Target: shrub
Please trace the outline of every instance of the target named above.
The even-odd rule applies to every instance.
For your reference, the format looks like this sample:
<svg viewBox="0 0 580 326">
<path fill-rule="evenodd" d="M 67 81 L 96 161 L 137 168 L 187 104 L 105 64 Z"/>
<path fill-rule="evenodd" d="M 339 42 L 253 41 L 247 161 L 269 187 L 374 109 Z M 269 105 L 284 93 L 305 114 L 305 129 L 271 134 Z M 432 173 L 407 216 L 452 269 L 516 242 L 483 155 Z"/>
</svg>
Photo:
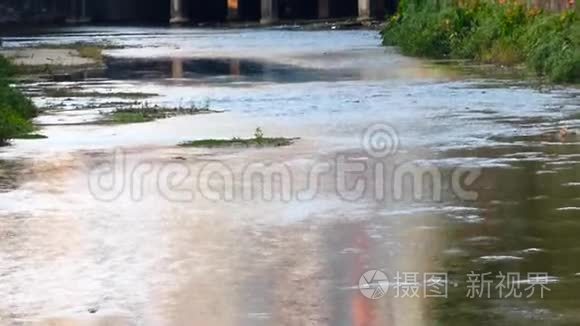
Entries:
<svg viewBox="0 0 580 326">
<path fill-rule="evenodd" d="M 6 144 L 11 139 L 18 136 L 29 133 L 34 129 L 31 121 L 37 114 L 37 110 L 33 103 L 20 92 L 14 88 L 10 87 L 8 79 L 12 75 L 14 70 L 12 65 L 4 58 L 0 56 L 0 144 Z"/>
<path fill-rule="evenodd" d="M 458 0 L 449 5 L 435 5 L 433 1 L 409 0 L 401 0 L 398 14 L 393 16 L 382 33 L 384 45 L 398 45 L 402 52 L 409 55 L 439 58 L 461 58 L 505 65 L 513 65 L 524 62 L 540 76 L 545 76 L 554 82 L 577 82 L 580 77 L 580 26 L 576 13 L 568 12 L 560 14 L 546 13 L 538 9 L 528 9 L 516 1 L 507 1 L 503 4 L 474 0 Z"/>
<path fill-rule="evenodd" d="M 15 69 L 7 59 L 2 56 L 0 56 L 0 79 L 4 79 L 11 76 L 15 73 Z"/>
<path fill-rule="evenodd" d="M 546 76 L 552 80 L 558 82 L 576 82 L 580 81 L 580 26 L 576 14 L 572 13 L 565 13 L 559 16 L 555 16 L 539 17 L 534 23 L 526 32 L 521 39 L 527 55 L 526 61 L 529 66 L 540 75 Z"/>
<path fill-rule="evenodd" d="M 386 45 L 397 45 L 406 53 L 410 55 L 441 58 L 449 55 L 451 51 L 453 42 L 458 39 L 465 29 L 469 29 L 469 19 L 463 10 L 459 8 L 452 8 L 441 11 L 434 11 L 428 7 L 424 7 L 420 10 L 411 12 L 395 17 L 383 32 L 383 43 Z"/>
<path fill-rule="evenodd" d="M 0 107 L 8 109 L 16 113 L 26 119 L 31 119 L 37 116 L 37 109 L 30 99 L 26 97 L 19 91 L 9 86 L 8 82 L 4 81 L 0 81 Z"/>
<path fill-rule="evenodd" d="M 33 131 L 33 127 L 31 122 L 14 112 L 4 107 L 0 107 L 0 145 L 5 145 L 9 139 L 32 132 Z"/>
</svg>

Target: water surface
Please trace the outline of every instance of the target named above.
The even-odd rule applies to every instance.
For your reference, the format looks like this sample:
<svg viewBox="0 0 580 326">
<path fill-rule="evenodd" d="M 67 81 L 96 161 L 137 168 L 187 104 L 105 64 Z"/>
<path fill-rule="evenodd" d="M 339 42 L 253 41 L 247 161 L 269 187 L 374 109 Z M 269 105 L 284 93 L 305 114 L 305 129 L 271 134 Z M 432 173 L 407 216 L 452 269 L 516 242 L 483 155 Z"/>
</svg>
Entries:
<svg viewBox="0 0 580 326">
<path fill-rule="evenodd" d="M 401 56 L 394 49 L 381 47 L 378 35 L 372 31 L 309 31 L 274 29 L 246 30 L 85 27 L 62 29 L 34 35 L 4 38 L 7 47 L 31 46 L 43 43 L 63 45 L 87 40 L 121 47 L 107 51 L 106 69 L 19 85 L 40 105 L 51 108 L 38 119 L 47 140 L 16 141 L 13 146 L 0 149 L 0 295 L 0 320 L 2 324 L 84 324 L 94 321 L 133 325 L 386 325 L 572 325 L 580 323 L 578 312 L 580 233 L 580 136 L 557 137 L 560 128 L 580 129 L 578 89 L 573 87 L 538 87 L 533 83 L 473 74 L 460 74 L 448 67 Z M 427 164 L 448 175 L 457 167 L 481 168 L 483 174 L 471 188 L 479 193 L 476 200 L 461 200 L 445 187 L 440 200 L 381 198 L 369 192 L 352 202 L 337 195 L 335 178 L 324 176 L 315 197 L 309 200 L 243 199 L 239 195 L 228 201 L 198 197 L 186 201 L 163 197 L 159 190 L 157 174 L 140 179 L 141 197 L 127 190 L 113 201 L 99 201 L 89 190 L 86 176 L 121 147 L 125 150 L 124 163 L 113 168 L 121 172 L 147 162 L 155 172 L 177 163 L 193 170 L 199 163 L 222 162 L 238 176 L 248 164 L 274 161 L 292 168 L 294 183 L 305 184 L 308 178 L 304 172 L 317 163 L 334 163 L 340 154 L 371 164 L 376 161 L 361 148 L 363 130 L 379 122 L 395 127 L 401 148 L 385 162 L 391 166 L 407 163 Z M 98 118 L 100 113 L 135 101 L 118 95 L 119 91 L 153 93 L 148 103 L 174 107 L 204 104 L 227 112 L 217 114 L 167 119 L 146 124 L 115 126 L 82 125 Z M 448 298 L 424 298 L 422 286 L 419 297 L 399 298 L 394 287 L 381 300 L 368 300 L 357 290 L 361 274 L 370 269 L 383 270 L 393 281 L 399 273 L 438 273 L 448 273 Z M 468 273 L 519 273 L 522 290 L 532 272 L 548 272 L 550 290 L 544 297 L 500 298 L 494 287 L 491 299 L 468 298 Z M 258 125 L 270 136 L 302 137 L 296 145 L 280 149 L 220 150 L 182 149 L 174 146 L 187 139 L 249 137 Z M 45 89 L 74 87 L 79 91 L 111 93 L 111 97 L 53 98 L 45 95 Z M 367 173 L 361 177 L 373 187 L 378 181 Z M 183 186 L 193 188 L 198 179 L 189 177 Z M 237 179 L 234 187 L 246 187 Z"/>
</svg>

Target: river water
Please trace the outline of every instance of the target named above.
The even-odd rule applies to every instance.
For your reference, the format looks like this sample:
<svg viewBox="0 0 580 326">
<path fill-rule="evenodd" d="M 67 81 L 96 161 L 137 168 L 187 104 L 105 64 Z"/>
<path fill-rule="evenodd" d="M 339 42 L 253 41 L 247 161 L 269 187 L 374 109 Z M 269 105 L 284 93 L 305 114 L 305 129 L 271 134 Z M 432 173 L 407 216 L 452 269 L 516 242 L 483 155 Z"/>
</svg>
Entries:
<svg viewBox="0 0 580 326">
<path fill-rule="evenodd" d="M 560 136 L 560 131 L 580 129 L 580 91 L 575 87 L 555 87 L 520 81 L 503 72 L 409 58 L 382 46 L 375 31 L 304 31 L 297 28 L 273 29 L 192 29 L 85 27 L 49 30 L 4 38 L 5 47 L 71 44 L 84 41 L 115 46 L 106 51 L 106 68 L 18 84 L 46 111 L 37 119 L 46 140 L 20 140 L 0 150 L 0 325 L 574 325 L 580 324 L 580 236 L 580 137 L 572 132 Z M 145 100 L 151 105 L 182 107 L 206 105 L 223 113 L 170 118 L 149 123 L 111 126 L 91 123 L 103 112 L 135 102 L 120 92 L 154 94 Z M 209 138 L 251 137 L 258 126 L 269 136 L 300 137 L 292 147 L 256 149 L 197 149 L 176 147 L 181 141 Z M 278 177 L 289 185 L 275 183 L 270 199 L 266 185 L 240 178 L 250 169 L 267 178 L 271 167 L 284 169 Z M 371 282 L 371 292 L 379 296 L 369 300 L 358 288 L 365 271 L 381 270 L 390 282 Z M 51 97 L 47 90 L 66 88 L 111 96 Z M 409 174 L 425 178 L 425 184 L 413 184 Z M 339 172 L 344 166 L 355 169 L 343 174 Z M 327 166 L 329 173 L 313 172 Z"/>
</svg>

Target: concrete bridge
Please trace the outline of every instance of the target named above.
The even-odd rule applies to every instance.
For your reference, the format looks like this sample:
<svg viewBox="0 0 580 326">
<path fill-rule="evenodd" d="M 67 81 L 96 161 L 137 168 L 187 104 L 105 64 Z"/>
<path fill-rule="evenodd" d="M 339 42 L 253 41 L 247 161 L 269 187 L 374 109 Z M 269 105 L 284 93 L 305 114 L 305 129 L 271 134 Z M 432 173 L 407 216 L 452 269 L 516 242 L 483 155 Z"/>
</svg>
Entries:
<svg viewBox="0 0 580 326">
<path fill-rule="evenodd" d="M 328 19 L 346 17 L 357 17 L 362 20 L 374 18 L 382 18 L 386 13 L 395 11 L 397 0 L 121 0 L 66 0 L 68 3 L 66 7 L 66 20 L 70 22 L 84 22 L 88 21 L 105 22 L 129 22 L 134 21 L 181 24 L 210 21 L 259 21 L 264 24 L 271 24 L 281 20 L 314 19 Z M 25 0 L 26 1 L 54 3 L 65 0 Z"/>
</svg>

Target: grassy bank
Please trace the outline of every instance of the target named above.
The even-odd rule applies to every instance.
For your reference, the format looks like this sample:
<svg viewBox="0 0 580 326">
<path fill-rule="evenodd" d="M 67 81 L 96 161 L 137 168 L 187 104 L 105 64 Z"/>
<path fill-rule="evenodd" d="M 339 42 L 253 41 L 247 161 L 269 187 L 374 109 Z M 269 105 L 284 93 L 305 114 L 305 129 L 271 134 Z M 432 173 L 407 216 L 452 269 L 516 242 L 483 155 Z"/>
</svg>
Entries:
<svg viewBox="0 0 580 326">
<path fill-rule="evenodd" d="M 511 66 L 523 63 L 537 74 L 554 82 L 580 82 L 580 22 L 576 13 L 572 11 L 561 13 L 548 13 L 536 8 L 527 8 L 515 1 L 506 0 L 501 4 L 495 2 L 480 0 L 449 1 L 447 5 L 439 4 L 444 1 L 401 0 L 398 14 L 392 17 L 382 32 L 384 45 L 397 45 L 407 55 L 437 58 L 447 58 L 470 59 L 480 62 Z"/>
<path fill-rule="evenodd" d="M 33 131 L 33 126 L 31 121 L 37 114 L 37 110 L 32 102 L 17 90 L 9 86 L 9 79 L 13 74 L 15 70 L 8 60 L 0 56 L 0 145 L 5 145 L 9 140 L 29 133 Z"/>
</svg>

